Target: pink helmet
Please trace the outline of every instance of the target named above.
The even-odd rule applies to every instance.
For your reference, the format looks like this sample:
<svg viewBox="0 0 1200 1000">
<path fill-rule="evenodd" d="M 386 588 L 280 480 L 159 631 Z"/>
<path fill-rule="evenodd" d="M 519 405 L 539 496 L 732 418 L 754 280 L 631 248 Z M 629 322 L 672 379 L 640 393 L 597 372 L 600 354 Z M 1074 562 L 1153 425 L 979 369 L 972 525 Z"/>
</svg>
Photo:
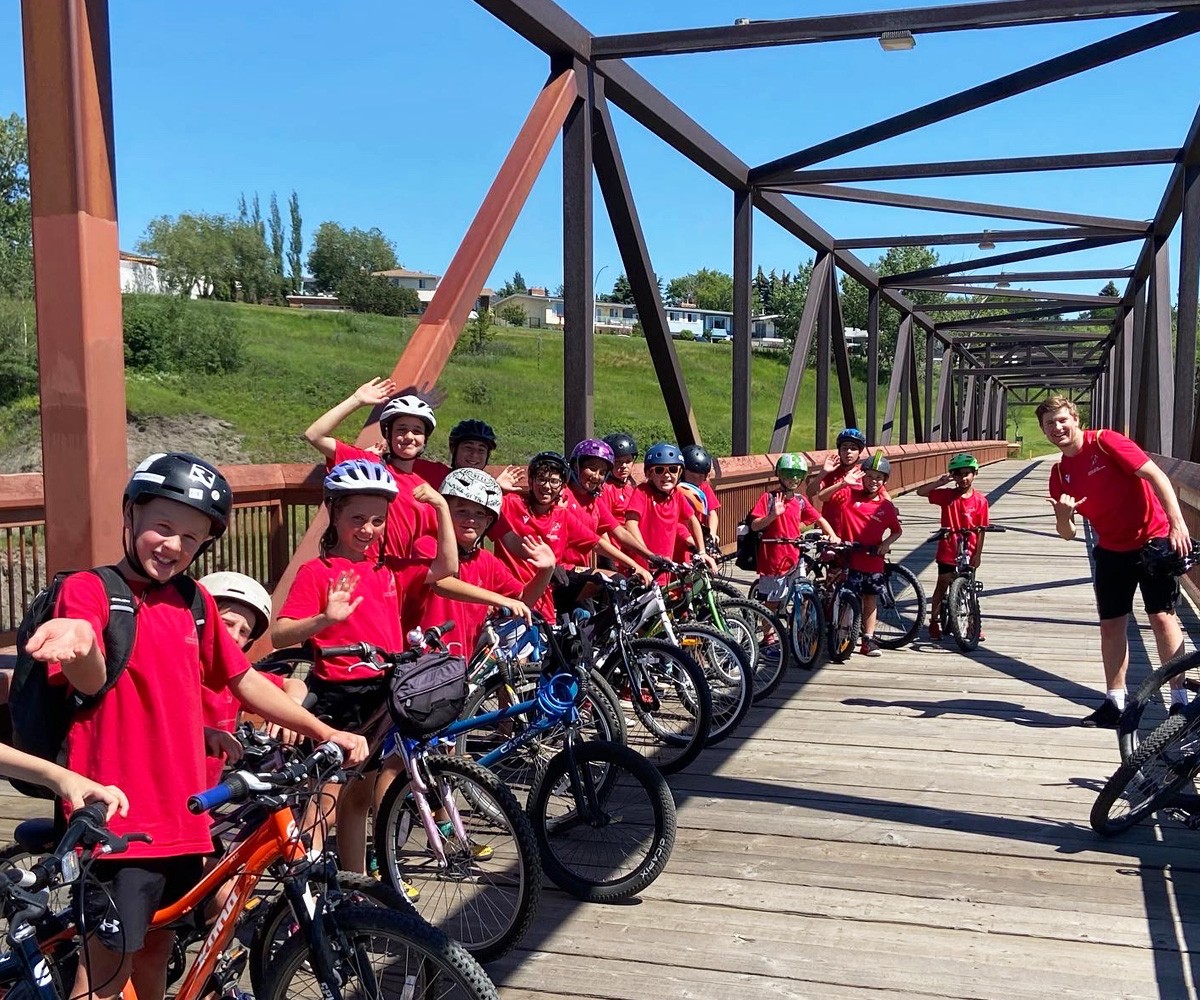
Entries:
<svg viewBox="0 0 1200 1000">
<path fill-rule="evenodd" d="M 610 445 L 603 440 L 595 439 L 583 439 L 575 446 L 570 455 L 570 463 L 573 468 L 577 467 L 579 460 L 586 458 L 599 458 L 607 463 L 611 468 L 614 463 L 614 452 Z"/>
</svg>

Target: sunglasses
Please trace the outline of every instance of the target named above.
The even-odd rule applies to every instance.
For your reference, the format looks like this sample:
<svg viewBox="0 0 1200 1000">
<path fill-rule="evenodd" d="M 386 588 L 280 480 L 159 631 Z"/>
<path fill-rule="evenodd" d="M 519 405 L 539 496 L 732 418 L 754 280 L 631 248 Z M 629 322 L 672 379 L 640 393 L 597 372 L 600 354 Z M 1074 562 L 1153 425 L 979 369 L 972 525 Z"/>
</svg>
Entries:
<svg viewBox="0 0 1200 1000">
<path fill-rule="evenodd" d="M 660 475 L 667 474 L 678 475 L 681 469 L 681 465 L 658 465 L 650 467 L 648 471 L 652 474 Z"/>
</svg>

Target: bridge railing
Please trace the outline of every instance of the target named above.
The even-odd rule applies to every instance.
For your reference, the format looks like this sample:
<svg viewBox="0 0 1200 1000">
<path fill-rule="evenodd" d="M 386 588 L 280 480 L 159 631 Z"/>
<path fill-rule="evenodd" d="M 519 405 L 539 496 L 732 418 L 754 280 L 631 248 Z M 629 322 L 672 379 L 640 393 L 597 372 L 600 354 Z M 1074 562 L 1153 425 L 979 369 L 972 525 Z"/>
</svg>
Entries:
<svg viewBox="0 0 1200 1000">
<path fill-rule="evenodd" d="M 321 468 L 295 463 L 221 467 L 233 488 L 236 504 L 228 532 L 199 560 L 198 575 L 217 570 L 233 570 L 247 574 L 270 587 L 279 579 L 317 510 L 321 497 Z M 0 475 L 0 646 L 10 646 L 30 600 L 47 582 L 42 476 L 38 474 Z M 717 459 L 719 474 L 712 484 L 721 501 L 720 534 L 729 550 L 735 537 L 736 525 L 774 481 L 775 454 Z M 948 455 L 969 450 L 985 465 L 1008 457 L 1009 447 L 1003 440 L 899 445 L 881 448 L 893 466 L 888 489 L 895 493 L 911 489 L 943 473 Z M 813 467 L 822 463 L 829 451 L 805 452 Z"/>
</svg>

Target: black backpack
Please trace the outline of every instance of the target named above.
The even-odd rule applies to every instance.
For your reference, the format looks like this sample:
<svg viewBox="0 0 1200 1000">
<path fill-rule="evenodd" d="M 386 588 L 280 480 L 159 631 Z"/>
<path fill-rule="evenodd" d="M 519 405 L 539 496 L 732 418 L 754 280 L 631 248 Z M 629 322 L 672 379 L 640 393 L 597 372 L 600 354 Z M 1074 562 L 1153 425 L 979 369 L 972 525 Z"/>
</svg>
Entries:
<svg viewBox="0 0 1200 1000">
<path fill-rule="evenodd" d="M 118 682 L 128 663 L 136 636 L 136 604 L 128 584 L 115 566 L 105 566 L 89 570 L 101 578 L 109 601 L 108 621 L 103 630 L 107 678 L 100 690 L 91 696 L 72 690 L 64 683 L 50 683 L 46 664 L 36 660 L 25 651 L 28 641 L 39 626 L 54 617 L 54 609 L 64 581 L 76 571 L 61 572 L 33 598 L 18 628 L 16 663 L 11 681 L 8 705 L 11 721 L 13 746 L 29 754 L 61 765 L 65 763 L 67 732 L 76 713 L 94 705 Z M 171 580 L 190 608 L 200 636 L 206 614 L 202 591 L 190 577 L 180 576 Z M 12 786 L 23 794 L 40 798 L 54 798 L 53 793 L 43 787 L 10 778 Z"/>
<path fill-rule="evenodd" d="M 421 737 L 434 733 L 456 720 L 461 712 L 468 693 L 466 662 L 462 657 L 443 652 L 432 652 L 422 656 L 412 664 L 399 667 L 392 672 L 388 705 L 393 722 L 401 737 Z"/>
<path fill-rule="evenodd" d="M 755 531 L 750 528 L 751 523 L 754 519 L 752 511 L 738 524 L 734 562 L 737 567 L 745 571 L 757 571 L 758 547 L 763 535 L 762 531 Z"/>
</svg>

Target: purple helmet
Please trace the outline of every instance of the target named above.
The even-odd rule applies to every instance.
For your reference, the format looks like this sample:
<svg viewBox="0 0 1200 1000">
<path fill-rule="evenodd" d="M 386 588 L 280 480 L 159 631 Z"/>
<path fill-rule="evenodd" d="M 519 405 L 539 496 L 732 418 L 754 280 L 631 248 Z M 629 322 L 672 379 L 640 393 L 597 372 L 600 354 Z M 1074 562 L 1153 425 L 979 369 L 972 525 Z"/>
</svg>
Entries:
<svg viewBox="0 0 1200 1000">
<path fill-rule="evenodd" d="M 572 467 L 576 467 L 579 460 L 586 458 L 599 458 L 607 463 L 611 468 L 614 463 L 614 453 L 612 447 L 603 440 L 595 439 L 584 439 L 575 446 L 570 455 L 570 462 Z"/>
</svg>

